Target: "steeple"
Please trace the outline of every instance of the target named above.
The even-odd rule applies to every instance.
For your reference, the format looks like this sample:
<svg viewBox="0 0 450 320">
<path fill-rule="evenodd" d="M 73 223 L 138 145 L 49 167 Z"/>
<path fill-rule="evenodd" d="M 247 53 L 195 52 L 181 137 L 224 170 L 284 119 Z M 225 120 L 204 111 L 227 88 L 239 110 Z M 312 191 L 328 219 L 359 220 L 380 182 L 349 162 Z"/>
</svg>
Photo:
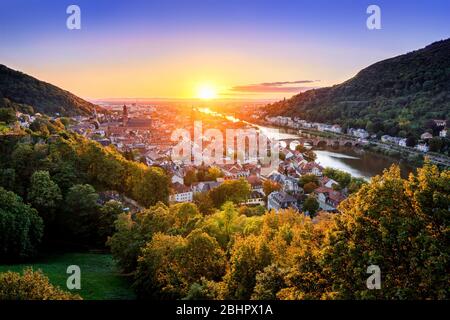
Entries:
<svg viewBox="0 0 450 320">
<path fill-rule="evenodd" d="M 128 122 L 128 110 L 126 105 L 124 105 L 123 108 L 123 115 L 122 122 L 123 120 L 123 125 L 126 126 Z"/>
</svg>

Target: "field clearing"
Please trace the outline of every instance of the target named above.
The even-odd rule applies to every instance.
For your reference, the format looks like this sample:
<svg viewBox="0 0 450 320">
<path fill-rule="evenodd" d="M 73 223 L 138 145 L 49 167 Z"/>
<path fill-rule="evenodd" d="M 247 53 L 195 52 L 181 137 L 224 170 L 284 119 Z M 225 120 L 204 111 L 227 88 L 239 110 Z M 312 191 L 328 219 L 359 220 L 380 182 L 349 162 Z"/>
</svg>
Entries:
<svg viewBox="0 0 450 320">
<path fill-rule="evenodd" d="M 67 278 L 71 275 L 66 273 L 67 267 L 71 265 L 78 265 L 81 270 L 81 290 L 71 290 L 70 292 L 79 294 L 86 300 L 101 300 L 134 299 L 135 296 L 128 278 L 120 274 L 112 257 L 110 254 L 88 253 L 69 253 L 41 258 L 31 263 L 7 265 L 0 265 L 0 272 L 5 272 L 10 271 L 19 272 L 28 267 L 32 267 L 34 271 L 40 269 L 50 280 L 52 284 L 58 286 L 64 290 L 69 291 L 66 286 Z"/>
</svg>

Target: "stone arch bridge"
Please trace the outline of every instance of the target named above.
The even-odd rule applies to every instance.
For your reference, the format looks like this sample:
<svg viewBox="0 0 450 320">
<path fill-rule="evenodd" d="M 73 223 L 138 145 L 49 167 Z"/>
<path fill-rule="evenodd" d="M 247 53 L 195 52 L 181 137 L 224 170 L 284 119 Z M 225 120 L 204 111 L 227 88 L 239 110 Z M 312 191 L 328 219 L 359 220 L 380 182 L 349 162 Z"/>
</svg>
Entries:
<svg viewBox="0 0 450 320">
<path fill-rule="evenodd" d="M 280 142 L 283 141 L 289 146 L 291 142 L 297 142 L 303 145 L 307 144 L 313 147 L 321 147 L 332 146 L 336 147 L 340 146 L 353 147 L 360 147 L 364 144 L 357 140 L 338 138 L 311 137 L 308 138 L 304 137 L 297 138 L 279 139 Z"/>
</svg>

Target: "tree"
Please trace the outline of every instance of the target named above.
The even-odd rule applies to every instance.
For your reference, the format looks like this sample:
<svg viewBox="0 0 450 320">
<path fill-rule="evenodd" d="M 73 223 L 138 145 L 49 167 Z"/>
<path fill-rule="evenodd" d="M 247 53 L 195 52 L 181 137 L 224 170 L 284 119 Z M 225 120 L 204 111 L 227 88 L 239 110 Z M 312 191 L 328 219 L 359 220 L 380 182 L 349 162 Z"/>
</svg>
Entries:
<svg viewBox="0 0 450 320">
<path fill-rule="evenodd" d="M 448 169 L 440 173 L 437 167 L 425 164 L 424 168 L 418 170 L 417 175 L 411 175 L 408 181 L 401 179 L 399 166 L 393 166 L 380 176 L 373 177 L 370 183 L 363 186 L 358 192 L 342 202 L 339 208 L 340 212 L 326 239 L 329 243 L 325 251 L 324 262 L 333 278 L 333 286 L 336 290 L 338 298 L 352 298 L 357 299 L 372 298 L 395 299 L 445 299 L 448 295 L 449 274 L 445 271 L 450 261 L 447 232 L 450 220 L 448 190 L 450 183 L 450 175 Z M 382 290 L 368 290 L 364 284 L 368 276 L 366 270 L 369 265 L 378 265 L 382 273 Z"/>
<path fill-rule="evenodd" d="M 208 215 L 213 213 L 215 208 L 214 209 L 214 204 L 208 192 L 204 192 L 202 193 L 198 193 L 194 194 L 194 196 L 193 200 L 196 205 L 201 213 L 205 215 Z"/>
<path fill-rule="evenodd" d="M 14 190 L 20 195 L 24 196 L 27 186 L 34 171 L 43 169 L 43 165 L 44 160 L 47 154 L 45 145 L 40 148 L 32 145 L 24 143 L 18 143 L 15 147 L 11 155 L 11 167 L 15 170 L 17 186 L 18 190 Z"/>
<path fill-rule="evenodd" d="M 368 182 L 363 179 L 365 178 L 356 178 L 352 177 L 352 179 L 349 185 L 348 186 L 348 193 L 351 194 L 357 192 L 363 185 L 367 183 Z"/>
<path fill-rule="evenodd" d="M 249 196 L 251 192 L 251 186 L 246 180 L 242 179 L 236 180 L 228 180 L 223 183 L 219 186 L 210 191 L 210 196 L 216 208 L 220 208 L 225 202 L 230 201 L 235 204 L 239 204 L 245 201 Z"/>
<path fill-rule="evenodd" d="M 223 174 L 219 167 L 213 166 L 211 166 L 208 170 L 206 176 L 206 180 L 209 181 L 216 181 L 217 179 L 218 178 L 223 177 Z"/>
<path fill-rule="evenodd" d="M 424 125 L 424 128 L 435 136 L 439 134 L 439 128 L 435 122 L 436 121 L 429 119 L 431 120 L 427 120 Z"/>
<path fill-rule="evenodd" d="M 10 124 L 16 121 L 16 114 L 14 110 L 10 108 L 0 108 L 0 122 L 5 122 L 6 124 Z"/>
<path fill-rule="evenodd" d="M 257 216 L 261 216 L 265 214 L 266 208 L 263 206 L 262 205 L 252 206 L 242 205 L 244 206 L 239 207 L 239 211 L 240 215 L 243 215 L 248 217 Z"/>
<path fill-rule="evenodd" d="M 15 170 L 11 168 L 6 168 L 8 169 L 0 169 L 0 186 L 5 188 L 5 189 L 10 191 L 14 191 L 16 187 L 16 174 Z"/>
<path fill-rule="evenodd" d="M 309 214 L 310 216 L 314 216 L 319 208 L 320 207 L 318 201 L 312 196 L 308 196 L 304 202 L 303 205 L 303 210 Z"/>
<path fill-rule="evenodd" d="M 307 175 L 302 175 L 299 180 L 299 184 L 301 188 L 302 187 L 306 184 L 311 182 L 317 185 L 319 184 L 319 182 L 317 176 L 313 174 L 305 174 Z"/>
<path fill-rule="evenodd" d="M 61 192 L 58 185 L 51 179 L 48 171 L 35 171 L 31 177 L 30 186 L 28 192 L 28 200 L 38 211 L 43 218 L 45 223 L 51 223 L 54 219 L 54 212 L 57 207 L 60 200 L 62 199 Z"/>
<path fill-rule="evenodd" d="M 272 254 L 267 243 L 262 237 L 251 235 L 247 237 L 237 237 L 234 242 L 230 258 L 230 268 L 224 278 L 226 284 L 227 290 L 226 298 L 231 299 L 241 299 L 248 300 L 253 292 L 256 282 L 256 276 L 258 272 L 262 270 L 271 263 Z"/>
<path fill-rule="evenodd" d="M 57 164 L 56 168 L 51 172 L 53 172 L 52 176 L 53 180 L 57 183 L 61 190 L 61 194 L 66 194 L 70 187 L 76 184 L 79 184 L 81 180 L 79 176 L 80 175 L 72 164 L 69 162 L 62 161 Z"/>
<path fill-rule="evenodd" d="M 190 186 L 194 183 L 198 181 L 196 172 L 194 171 L 196 170 L 191 169 L 186 172 L 184 178 L 184 183 L 186 186 Z"/>
<path fill-rule="evenodd" d="M 36 133 L 38 133 L 42 135 L 43 136 L 49 136 L 50 134 L 49 126 L 48 125 L 49 123 L 43 119 L 39 118 L 37 118 L 30 124 L 29 129 Z"/>
<path fill-rule="evenodd" d="M 110 200 L 104 204 L 100 209 L 99 222 L 99 230 L 98 228 L 99 235 L 102 241 L 106 241 L 109 236 L 112 236 L 115 230 L 114 222 L 115 222 L 120 214 L 124 212 L 123 204 L 119 201 L 114 200 Z"/>
<path fill-rule="evenodd" d="M 123 272 L 128 273 L 135 270 L 137 263 L 137 259 L 141 248 L 145 243 L 146 239 L 151 238 L 151 234 L 146 236 L 141 234 L 139 231 L 139 227 L 136 222 L 132 220 L 131 215 L 123 213 L 119 215 L 117 220 L 115 222 L 115 226 L 116 232 L 107 241 L 107 245 L 111 248 L 111 252 L 118 265 Z"/>
<path fill-rule="evenodd" d="M 308 194 L 312 193 L 314 190 L 318 188 L 318 185 L 313 182 L 310 182 L 306 183 L 303 187 L 305 193 Z"/>
<path fill-rule="evenodd" d="M 281 190 L 282 186 L 278 183 L 274 181 L 268 179 L 264 181 L 263 182 L 263 190 L 266 197 L 272 192 Z"/>
<path fill-rule="evenodd" d="M 309 150 L 303 145 L 299 144 L 298 144 L 295 149 L 297 151 L 303 153 Z"/>
<path fill-rule="evenodd" d="M 406 141 L 406 145 L 409 147 L 413 147 L 417 144 L 417 140 L 414 136 L 410 136 L 408 137 L 407 137 Z"/>
<path fill-rule="evenodd" d="M 99 206 L 97 203 L 99 196 L 91 185 L 87 184 L 78 184 L 70 188 L 66 196 L 65 202 L 66 204 L 66 215 L 60 223 L 63 223 L 66 227 L 71 235 L 77 240 L 83 243 L 88 243 L 92 241 L 96 241 L 98 239 L 99 213 Z"/>
<path fill-rule="evenodd" d="M 253 293 L 250 299 L 259 300 L 276 300 L 278 292 L 287 286 L 285 280 L 286 275 L 286 271 L 281 268 L 275 264 L 271 264 L 263 269 L 263 271 L 258 272 L 256 276 L 256 281 Z"/>
<path fill-rule="evenodd" d="M 340 170 L 328 167 L 323 170 L 323 175 L 337 181 L 342 188 L 346 188 L 352 180 L 352 176 L 350 174 Z"/>
<path fill-rule="evenodd" d="M 198 229 L 191 232 L 186 238 L 186 244 L 183 250 L 183 254 L 180 256 L 183 275 L 189 285 L 202 279 L 213 280 L 220 280 L 225 273 L 226 265 L 226 261 L 225 252 L 224 252 L 215 238 Z"/>
<path fill-rule="evenodd" d="M 159 201 L 167 202 L 169 195 L 169 179 L 161 168 L 139 168 L 134 179 L 132 179 L 132 190 L 133 198 L 146 207 L 153 206 Z M 144 166 L 141 163 L 140 166 Z"/>
<path fill-rule="evenodd" d="M 139 258 L 136 274 L 136 280 L 134 285 L 137 291 L 139 297 L 168 298 L 181 298 L 186 296 L 192 284 L 203 279 L 211 280 L 220 279 L 224 273 L 226 264 L 225 255 L 215 239 L 200 230 L 195 230 L 187 237 L 175 236 L 158 233 L 155 234 L 152 239 L 142 250 L 142 254 Z"/>
<path fill-rule="evenodd" d="M 203 229 L 209 234 L 215 237 L 222 247 L 223 248 L 227 248 L 228 244 L 231 239 L 232 235 L 243 231 L 245 225 L 244 222 L 245 216 L 239 215 L 239 213 L 232 202 L 226 202 L 223 206 L 221 211 L 217 212 L 206 219 L 203 223 Z"/>
<path fill-rule="evenodd" d="M 271 266 L 265 269 L 258 276 L 253 295 L 258 294 L 259 298 L 267 297 L 281 299 L 317 299 L 332 298 L 332 290 L 330 280 L 331 276 L 326 272 L 323 263 L 323 249 L 326 233 L 332 223 L 332 217 L 321 215 L 312 219 L 305 215 L 300 215 L 295 211 L 288 209 L 277 213 L 273 212 L 266 214 L 262 234 L 271 249 L 273 257 Z M 267 281 L 274 284 L 272 288 L 262 281 Z"/>
<path fill-rule="evenodd" d="M 194 282 L 190 287 L 188 292 L 186 296 L 183 300 L 223 300 L 225 295 L 226 288 L 223 282 L 217 282 L 203 278 L 198 282 Z"/>
<path fill-rule="evenodd" d="M 338 183 L 333 183 L 332 186 L 331 186 L 334 191 L 342 191 L 342 188 L 340 184 Z"/>
<path fill-rule="evenodd" d="M 181 263 L 177 258 L 180 254 L 185 243 L 185 239 L 180 236 L 168 235 L 161 233 L 156 233 L 148 243 L 143 247 L 138 261 L 135 278 L 134 287 L 139 298 L 168 299 L 173 299 L 182 298 L 184 290 L 180 272 L 181 267 L 177 264 Z"/>
<path fill-rule="evenodd" d="M 12 272 L 0 273 L 0 300 L 82 300 L 79 295 L 66 292 L 57 287 L 53 286 L 49 281 L 49 279 L 40 271 L 34 271 L 30 268 L 24 270 L 22 275 L 18 273 Z"/>
<path fill-rule="evenodd" d="M 307 300 L 334 299 L 335 295 L 330 280 L 332 277 L 327 271 L 323 264 L 323 257 L 319 245 L 308 239 L 302 239 L 305 244 L 294 247 L 295 252 L 291 266 L 286 272 L 284 278 L 284 287 L 276 295 L 278 299 L 287 300 Z M 309 237 L 313 235 L 313 232 L 308 232 Z"/>
<path fill-rule="evenodd" d="M 159 232 L 166 233 L 173 226 L 175 218 L 173 214 L 165 204 L 160 202 L 153 206 L 134 215 L 123 213 L 119 215 L 115 223 L 116 232 L 107 240 L 107 245 L 111 247 L 111 252 L 121 269 L 125 272 L 130 272 L 135 271 L 139 254 L 145 243 L 151 240 L 154 234 Z"/>
<path fill-rule="evenodd" d="M 309 162 L 313 162 L 317 159 L 317 155 L 311 150 L 306 151 L 303 155 L 305 160 Z"/>
<path fill-rule="evenodd" d="M 195 204 L 189 203 L 181 203 L 173 205 L 169 208 L 169 213 L 172 218 L 171 221 L 171 226 L 168 231 L 169 233 L 173 234 L 177 234 L 185 236 L 195 229 L 195 228 L 202 218 L 202 216 Z"/>
<path fill-rule="evenodd" d="M 42 238 L 44 225 L 42 219 L 38 214 L 36 210 L 23 203 L 21 198 L 12 192 L 7 191 L 0 186 L 0 233 L 1 253 L 0 260 L 29 258 L 35 255 Z"/>
<path fill-rule="evenodd" d="M 443 147 L 443 142 L 441 138 L 437 137 L 434 137 L 428 141 L 429 146 L 429 150 L 433 152 L 440 152 L 442 147 Z"/>
</svg>

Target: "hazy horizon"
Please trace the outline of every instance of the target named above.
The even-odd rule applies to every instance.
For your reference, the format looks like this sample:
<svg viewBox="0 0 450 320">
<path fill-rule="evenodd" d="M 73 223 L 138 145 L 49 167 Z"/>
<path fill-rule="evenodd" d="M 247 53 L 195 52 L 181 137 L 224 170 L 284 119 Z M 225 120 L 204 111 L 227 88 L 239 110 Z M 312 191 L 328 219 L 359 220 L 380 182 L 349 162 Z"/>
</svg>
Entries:
<svg viewBox="0 0 450 320">
<path fill-rule="evenodd" d="M 223 2 L 200 0 L 190 2 L 175 0 L 165 2 L 139 1 L 124 3 L 102 0 L 94 1 L 80 0 L 76 2 L 81 11 L 81 30 L 69 30 L 66 26 L 68 1 L 43 1 L 7 0 L 0 3 L 0 63 L 21 71 L 70 91 L 79 96 L 91 100 L 131 97 L 150 97 L 154 99 L 189 99 L 201 97 L 228 98 L 248 100 L 279 100 L 309 89 L 337 84 L 352 77 L 360 70 L 378 61 L 419 49 L 433 42 L 448 38 L 449 22 L 446 15 L 450 8 L 450 2 L 441 0 L 433 1 L 433 7 L 425 2 L 394 1 L 376 1 L 381 10 L 382 29 L 370 30 L 366 27 L 368 0 L 338 2 L 320 1 L 259 1 L 255 3 L 234 0 Z"/>
</svg>

